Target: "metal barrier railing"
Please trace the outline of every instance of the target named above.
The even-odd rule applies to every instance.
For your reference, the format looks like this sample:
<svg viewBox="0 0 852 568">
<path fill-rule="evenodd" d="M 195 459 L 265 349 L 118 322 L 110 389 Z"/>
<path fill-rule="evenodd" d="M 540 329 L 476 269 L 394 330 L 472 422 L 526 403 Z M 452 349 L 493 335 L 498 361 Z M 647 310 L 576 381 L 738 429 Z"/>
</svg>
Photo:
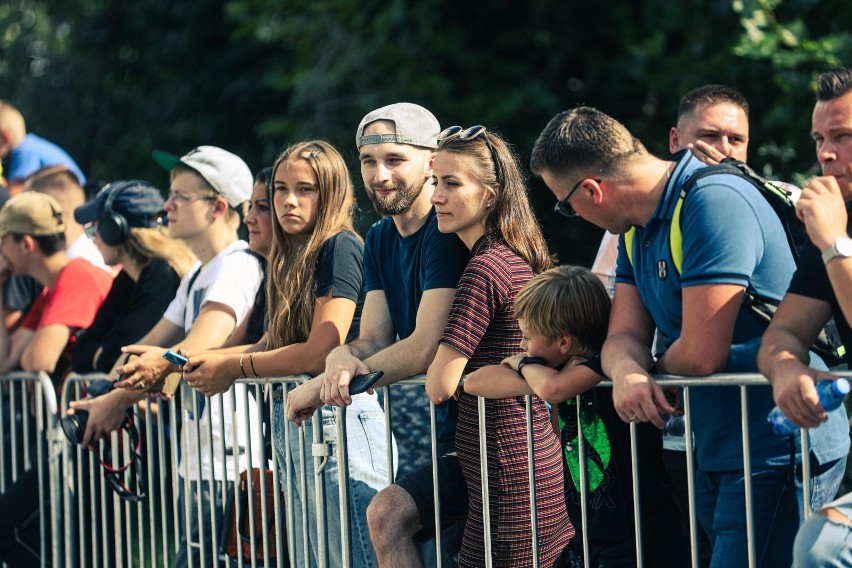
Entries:
<svg viewBox="0 0 852 568">
<path fill-rule="evenodd" d="M 294 437 L 289 426 L 281 432 L 262 431 L 277 425 L 272 397 L 286 408 L 288 391 L 306 380 L 306 376 L 271 379 L 239 379 L 228 393 L 212 399 L 200 397 L 185 384 L 175 399 L 136 406 L 132 412 L 142 431 L 143 471 L 139 472 L 147 497 L 138 503 L 123 502 L 110 493 L 101 473 L 101 466 L 88 451 L 66 442 L 56 425 L 57 405 L 48 377 L 16 374 L 0 377 L 3 395 L 20 402 L 9 406 L 21 410 L 34 403 L 37 419 L 33 425 L 28 412 L 19 412 L 21 426 L 16 426 L 5 407 L 0 407 L 0 437 L 12 440 L 0 450 L 0 494 L 24 471 L 38 469 L 40 478 L 41 534 L 46 536 L 50 518 L 53 540 L 41 539 L 41 559 L 51 558 L 54 566 L 109 566 L 113 565 L 172 566 L 181 547 L 180 534 L 188 535 L 184 552 L 187 566 L 320 566 L 336 566 L 337 551 L 328 550 L 329 531 L 340 532 L 340 564 L 351 566 L 352 555 L 346 409 L 335 409 L 334 439 L 324 440 L 322 408 L 313 415 L 310 453 L 301 428 Z M 696 378 L 658 376 L 660 386 L 682 386 L 685 415 L 692 566 L 698 566 L 692 426 L 689 399 L 693 388 L 739 386 L 741 400 L 749 567 L 755 565 L 747 406 L 747 388 L 768 385 L 763 376 L 738 374 Z M 491 565 L 485 399 L 479 399 L 480 450 L 486 567 Z M 227 543 L 221 541 L 220 530 L 232 518 L 248 520 L 243 539 L 252 556 L 226 559 Z M 340 527 L 329 527 L 326 492 L 327 467 L 336 458 Z M 539 566 L 533 443 L 528 443 L 533 566 Z M 387 484 L 392 483 L 395 473 L 390 392 L 395 386 L 384 388 L 387 453 Z M 81 386 L 101 375 L 70 376 L 62 386 L 60 410 L 84 394 Z M 586 527 L 588 483 L 582 427 L 577 429 L 580 460 L 581 524 Z M 430 409 L 436 527 L 440 527 L 441 505 L 438 499 L 436 417 L 434 404 Z M 636 424 L 630 425 L 634 512 L 640 512 Z M 109 441 L 114 468 L 130 460 L 132 449 L 115 433 Z M 258 488 L 250 474 L 240 486 L 239 473 L 255 468 L 272 469 L 272 488 L 261 474 Z M 634 514 L 637 567 L 643 564 L 641 515 Z M 806 508 L 809 513 L 809 459 L 802 461 Z M 533 437 L 531 398 L 526 399 L 527 441 Z M 271 488 L 273 501 L 249 499 L 238 498 L 245 492 L 251 496 L 257 488 L 265 496 Z M 589 534 L 582 530 L 585 566 L 589 566 Z M 442 566 L 440 529 L 435 538 L 437 566 Z M 423 375 L 400 382 L 409 385 L 423 385 Z M 802 455 L 808 455 L 807 436 L 802 436 Z M 30 396 L 26 384 L 40 385 Z M 206 460 L 201 447 L 211 450 Z M 305 465 L 309 454 L 314 467 Z M 295 542 L 297 532 L 301 534 L 299 546 Z M 234 505 L 229 513 L 228 495 Z"/>
<path fill-rule="evenodd" d="M 38 556 L 41 566 L 47 566 L 50 558 L 56 566 L 56 557 L 50 557 L 51 552 L 48 523 L 57 516 L 54 512 L 54 503 L 49 499 L 50 487 L 57 474 L 52 446 L 52 427 L 55 422 L 57 407 L 55 391 L 47 373 L 36 373 L 13 372 L 3 375 L 0 385 L 0 482 L 0 494 L 19 491 L 25 482 L 35 475 L 37 488 L 39 527 L 38 551 L 32 550 L 34 562 Z M 0 514 L 14 514 L 18 511 L 7 511 Z M 26 487 L 32 487 L 31 483 L 26 483 Z M 50 527 L 55 533 L 55 527 Z"/>
</svg>

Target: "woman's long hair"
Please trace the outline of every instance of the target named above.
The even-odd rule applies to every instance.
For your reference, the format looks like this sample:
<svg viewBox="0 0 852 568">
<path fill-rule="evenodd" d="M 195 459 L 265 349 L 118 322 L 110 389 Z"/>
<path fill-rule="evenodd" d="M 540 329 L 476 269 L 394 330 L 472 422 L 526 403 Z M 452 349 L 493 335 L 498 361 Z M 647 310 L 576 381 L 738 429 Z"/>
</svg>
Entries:
<svg viewBox="0 0 852 568">
<path fill-rule="evenodd" d="M 267 289 L 270 320 L 269 324 L 268 347 L 272 349 L 307 340 L 310 332 L 316 299 L 314 293 L 318 254 L 324 243 L 332 236 L 343 230 L 354 232 L 353 219 L 355 204 L 354 192 L 348 169 L 342 157 L 334 147 L 322 139 L 294 144 L 283 151 L 274 164 L 271 175 L 272 183 L 273 240 L 269 255 Z M 316 174 L 318 185 L 317 216 L 315 227 L 309 235 L 289 235 L 282 229 L 274 203 L 274 180 L 279 167 L 302 159 Z"/>
<path fill-rule="evenodd" d="M 148 228 L 132 227 L 130 231 L 130 236 L 123 245 L 124 249 L 133 262 L 142 268 L 155 259 L 165 260 L 182 279 L 196 260 L 195 256 L 183 241 L 169 237 L 165 228 L 160 227 L 154 228 Z"/>
<path fill-rule="evenodd" d="M 493 131 L 484 131 L 477 136 L 463 141 L 457 136 L 451 136 L 441 141 L 437 151 L 452 152 L 470 158 L 471 174 L 483 186 L 497 188 L 493 207 L 487 212 L 485 222 L 485 238 L 491 241 L 501 241 L 531 265 L 536 274 L 552 267 L 554 260 L 548 249 L 539 224 L 530 207 L 527 190 L 517 157 L 507 142 Z"/>
</svg>

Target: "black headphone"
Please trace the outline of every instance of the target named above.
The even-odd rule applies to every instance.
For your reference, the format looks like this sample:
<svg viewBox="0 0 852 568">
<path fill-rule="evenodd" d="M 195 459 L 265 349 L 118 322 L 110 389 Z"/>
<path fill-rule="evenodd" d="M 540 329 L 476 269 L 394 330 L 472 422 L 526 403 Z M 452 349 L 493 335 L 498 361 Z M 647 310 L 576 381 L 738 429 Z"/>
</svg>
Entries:
<svg viewBox="0 0 852 568">
<path fill-rule="evenodd" d="M 129 239 L 131 226 L 149 227 L 155 227 L 159 225 L 159 219 L 147 219 L 141 225 L 137 224 L 131 225 L 125 216 L 111 208 L 118 195 L 124 191 L 132 190 L 141 186 L 157 190 L 143 180 L 131 180 L 127 181 L 116 182 L 115 186 L 109 184 L 101 191 L 109 191 L 98 226 L 98 233 L 104 243 L 110 246 L 119 246 Z"/>
</svg>

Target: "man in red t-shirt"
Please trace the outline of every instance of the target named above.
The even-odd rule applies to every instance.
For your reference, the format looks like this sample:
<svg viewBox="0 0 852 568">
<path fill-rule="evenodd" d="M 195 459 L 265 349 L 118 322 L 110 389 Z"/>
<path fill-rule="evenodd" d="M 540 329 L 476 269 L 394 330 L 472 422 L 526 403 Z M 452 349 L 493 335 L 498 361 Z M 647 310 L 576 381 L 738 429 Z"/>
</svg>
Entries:
<svg viewBox="0 0 852 568">
<path fill-rule="evenodd" d="M 75 331 L 89 326 L 112 284 L 112 278 L 104 271 L 81 259 L 68 260 L 65 251 L 64 224 L 60 205 L 49 195 L 33 192 L 25 192 L 9 200 L 0 212 L 0 298 L 6 281 L 12 274 L 31 276 L 45 286 L 45 290 L 33 305 L 20 327 L 10 336 L 3 325 L 0 329 L 0 373 L 19 368 L 31 372 L 45 371 L 56 377 L 61 376 L 68 364 L 62 356 Z"/>
</svg>

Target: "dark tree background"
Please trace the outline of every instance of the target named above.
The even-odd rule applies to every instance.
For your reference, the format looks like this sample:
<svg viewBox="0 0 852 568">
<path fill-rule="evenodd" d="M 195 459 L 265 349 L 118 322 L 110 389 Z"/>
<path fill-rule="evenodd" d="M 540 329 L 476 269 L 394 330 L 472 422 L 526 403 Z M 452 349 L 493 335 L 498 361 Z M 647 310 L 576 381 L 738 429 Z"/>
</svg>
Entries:
<svg viewBox="0 0 852 568">
<path fill-rule="evenodd" d="M 0 6 L 0 94 L 21 108 L 31 130 L 64 146 L 92 178 L 107 180 L 142 176 L 164 187 L 168 179 L 149 159 L 152 148 L 180 153 L 199 144 L 217 144 L 242 155 L 254 170 L 270 163 L 283 145 L 311 137 L 325 137 L 343 150 L 355 169 L 354 131 L 362 115 L 375 107 L 402 100 L 424 104 L 445 124 L 484 124 L 503 133 L 515 145 L 524 165 L 537 135 L 551 115 L 582 102 L 598 107 L 625 122 L 654 151 L 665 154 L 668 130 L 674 121 L 678 99 L 687 89 L 709 82 L 722 82 L 740 89 L 752 101 L 750 161 L 765 172 L 787 180 L 816 171 L 809 132 L 815 74 L 850 60 L 852 41 L 845 30 L 852 19 L 852 4 L 848 0 L 616 1 L 459 2 L 450 0 L 316 0 L 309 2 L 262 0 L 134 0 L 128 3 L 99 0 L 8 0 Z M 567 222 L 551 214 L 553 199 L 537 180 L 530 179 L 532 197 L 551 244 L 563 262 L 591 263 L 601 231 L 581 221 Z M 362 229 L 375 218 L 367 202 L 362 200 Z M 357 169 L 352 170 L 357 188 L 361 185 Z"/>
</svg>

